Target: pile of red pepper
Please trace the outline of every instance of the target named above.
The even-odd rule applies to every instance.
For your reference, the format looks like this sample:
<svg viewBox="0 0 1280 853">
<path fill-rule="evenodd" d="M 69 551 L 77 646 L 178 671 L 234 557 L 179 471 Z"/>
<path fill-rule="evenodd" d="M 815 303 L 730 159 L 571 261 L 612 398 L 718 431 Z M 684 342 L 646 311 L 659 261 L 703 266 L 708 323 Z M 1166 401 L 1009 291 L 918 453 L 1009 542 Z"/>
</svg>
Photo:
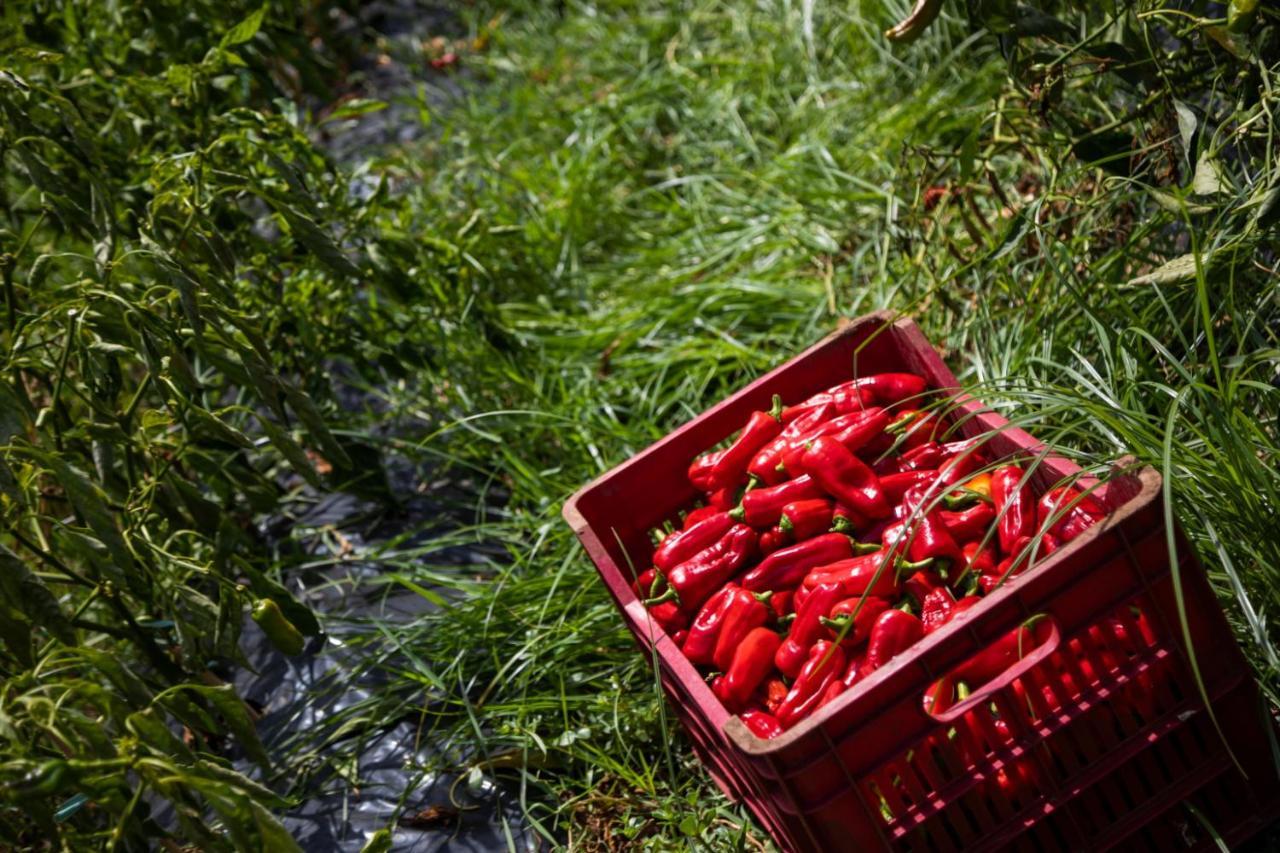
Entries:
<svg viewBox="0 0 1280 853">
<path fill-rule="evenodd" d="M 1001 582 L 1076 537 L 1105 513 L 1094 499 L 1069 485 L 1035 498 L 1028 471 L 1016 463 L 991 464 L 979 440 L 947 440 L 949 423 L 928 402 L 924 378 L 910 373 L 885 373 L 853 379 L 788 407 L 775 397 L 772 411 L 756 411 L 729 445 L 694 459 L 687 474 L 705 500 L 685 515 L 681 529 L 659 534 L 652 566 L 636 579 L 636 589 L 654 618 L 710 677 L 713 692 L 760 737 L 774 737 L 811 714 L 925 636 L 966 611 Z M 1016 660 L 1024 637 L 1014 631 L 1013 657 L 1001 651 L 983 658 L 984 681 Z"/>
</svg>

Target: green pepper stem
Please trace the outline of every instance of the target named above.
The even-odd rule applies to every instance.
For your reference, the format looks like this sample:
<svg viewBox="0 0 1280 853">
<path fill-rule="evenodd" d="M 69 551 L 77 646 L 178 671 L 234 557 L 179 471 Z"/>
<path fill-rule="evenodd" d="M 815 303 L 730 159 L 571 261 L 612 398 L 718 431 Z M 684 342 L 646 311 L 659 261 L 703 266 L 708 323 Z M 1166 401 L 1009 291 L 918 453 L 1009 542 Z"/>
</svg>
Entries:
<svg viewBox="0 0 1280 853">
<path fill-rule="evenodd" d="M 966 509 L 980 501 L 990 504 L 994 503 L 990 497 L 979 492 L 965 488 L 960 488 L 942 497 L 942 503 L 947 510 L 954 511 Z"/>
<path fill-rule="evenodd" d="M 781 424 L 781 416 L 784 408 L 782 399 L 780 395 L 774 394 L 772 398 L 772 407 L 767 413 Z"/>
<path fill-rule="evenodd" d="M 729 517 L 737 521 L 742 521 L 745 516 L 745 507 L 741 504 L 728 512 Z"/>
<path fill-rule="evenodd" d="M 843 642 L 855 625 L 855 620 L 852 614 L 846 613 L 842 613 L 833 618 L 824 617 L 820 617 L 820 623 L 837 633 L 832 643 L 837 646 Z"/>
<path fill-rule="evenodd" d="M 668 602 L 680 603 L 679 596 L 675 588 L 669 586 L 667 590 L 661 595 L 655 598 L 646 599 L 642 602 L 647 608 L 652 608 Z"/>
<path fill-rule="evenodd" d="M 793 524 L 786 514 L 782 514 L 778 523 L 778 528 L 784 532 L 791 532 L 794 528 Z"/>
</svg>

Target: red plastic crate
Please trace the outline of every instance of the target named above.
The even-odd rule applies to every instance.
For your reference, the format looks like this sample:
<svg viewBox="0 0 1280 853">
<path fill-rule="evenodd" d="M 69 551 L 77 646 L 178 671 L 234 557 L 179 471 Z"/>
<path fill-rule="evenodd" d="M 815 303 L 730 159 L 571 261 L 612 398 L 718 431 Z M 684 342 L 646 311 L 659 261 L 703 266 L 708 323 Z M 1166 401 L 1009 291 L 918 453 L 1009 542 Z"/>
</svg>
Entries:
<svg viewBox="0 0 1280 853">
<path fill-rule="evenodd" d="M 773 393 L 793 402 L 857 374 L 904 370 L 921 374 L 934 389 L 958 389 L 956 379 L 913 323 L 881 312 L 858 319 L 583 488 L 564 506 L 564 516 L 584 545 L 641 647 L 657 663 L 662 684 L 702 760 L 727 796 L 745 802 L 783 850 L 1104 850 L 1123 843 L 1130 849 L 1160 851 L 1204 848 L 1213 843 L 1206 822 L 1230 845 L 1246 839 L 1280 813 L 1280 784 L 1272 759 L 1268 718 L 1259 701 L 1252 676 L 1190 546 L 1175 529 L 1176 567 L 1169 560 L 1160 475 L 1150 468 L 1111 479 L 1093 494 L 1110 512 L 1108 518 L 984 599 L 969 616 L 935 632 L 777 739 L 759 740 L 719 702 L 698 672 L 638 601 L 630 582 L 648 563 L 653 549 L 647 533 L 696 499 L 684 472 L 692 458 L 736 432 L 754 409 L 767 409 Z M 1047 643 L 937 720 L 922 709 L 922 692 L 936 679 L 1036 613 L 1050 616 Z M 970 398 L 960 397 L 957 419 L 965 436 L 993 433 L 986 446 L 993 457 L 1040 454 L 1044 446 Z M 1174 592 L 1178 578 L 1211 717 L 1193 678 Z M 1036 471 L 1036 493 L 1079 470 L 1063 458 L 1048 456 Z M 1109 616 L 1126 624 L 1129 643 L 1091 627 Z M 1144 638 L 1133 621 L 1134 605 L 1146 615 L 1150 635 Z M 1072 674 L 1072 689 L 1064 688 L 1063 670 Z M 1023 782 L 1006 790 L 1002 776 Z M 993 704 L 1005 728 L 994 726 Z"/>
</svg>

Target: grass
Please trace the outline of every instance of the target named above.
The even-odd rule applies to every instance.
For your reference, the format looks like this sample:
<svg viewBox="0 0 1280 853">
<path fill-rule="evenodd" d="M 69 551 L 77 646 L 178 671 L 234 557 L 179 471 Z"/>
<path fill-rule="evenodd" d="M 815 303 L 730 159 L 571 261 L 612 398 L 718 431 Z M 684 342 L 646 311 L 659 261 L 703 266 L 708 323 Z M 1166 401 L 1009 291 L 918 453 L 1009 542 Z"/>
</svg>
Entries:
<svg viewBox="0 0 1280 853">
<path fill-rule="evenodd" d="M 886 307 L 913 315 L 970 388 L 1094 468 L 1131 453 L 1165 472 L 1171 509 L 1201 553 L 1272 707 L 1280 705 L 1280 661 L 1269 617 L 1280 603 L 1277 341 L 1273 50 L 1264 32 L 1232 42 L 1198 17 L 1204 5 L 1093 4 L 1074 30 L 1002 45 L 951 10 L 914 45 L 890 48 L 879 35 L 908 4 L 620 0 L 598 4 L 477 4 L 464 12 L 476 49 L 461 56 L 468 83 L 449 103 L 403 96 L 426 124 L 424 141 L 373 151 L 354 171 L 331 163 L 309 143 L 323 120 L 272 98 L 307 101 L 337 65 L 295 36 L 325 16 L 272 7 L 261 32 L 231 46 L 248 68 L 207 49 L 252 9 L 129 23 L 63 14 L 28 27 L 33 45 L 56 29 L 68 39 L 66 69 L 116 63 L 77 102 L 104 130 L 103 163 L 58 162 L 109 178 L 125 224 L 150 213 L 169 250 L 202 274 L 199 305 L 220 311 L 201 352 L 182 289 L 133 257 L 138 228 L 112 231 L 120 299 L 136 302 L 132 280 L 147 282 L 161 339 L 195 361 L 200 388 L 147 404 L 153 435 L 94 435 L 168 474 L 165 454 L 189 454 L 194 484 L 215 490 L 221 512 L 249 532 L 268 510 L 296 516 L 322 492 L 342 489 L 403 506 L 359 472 L 393 456 L 412 465 L 441 511 L 356 553 L 384 572 L 343 582 L 363 596 L 415 591 L 433 607 L 415 620 L 329 618 L 326 630 L 380 687 L 318 728 L 290 733 L 262 779 L 293 798 L 323 787 L 370 790 L 351 758 L 360 742 L 406 719 L 440 750 L 416 777 L 473 791 L 501 779 L 542 838 L 580 849 L 767 846 L 767 838 L 701 771 L 601 584 L 558 513 L 572 491 L 832 329 L 844 317 Z M 89 404 L 117 329 L 89 315 L 103 343 L 71 358 L 63 298 L 101 299 L 93 228 L 49 221 L 15 165 L 3 198 L 11 229 L 42 252 L 67 251 L 42 291 L 30 253 L 18 249 L 4 375 L 39 375 L 53 413 L 23 426 L 110 490 L 109 518 L 125 519 L 137 496 L 69 425 Z M 104 729 L 160 767 L 168 744 L 178 765 L 137 782 L 105 772 L 94 803 L 59 831 L 87 846 L 142 845 L 156 828 L 121 817 L 156 790 L 184 806 L 183 838 L 231 847 L 282 841 L 250 778 L 230 782 L 215 731 L 186 753 L 152 714 L 113 697 Z M 223 588 L 214 616 L 223 622 L 261 595 L 287 595 L 312 568 L 343 564 L 342 542 L 317 557 L 317 531 L 295 527 L 291 543 L 233 539 L 247 566 L 211 583 L 221 552 L 194 521 L 143 517 L 125 526 L 129 544 L 145 553 L 175 523 L 174 543 L 152 556 L 174 599 L 201 602 Z M 46 726 L 27 710 L 65 682 L 94 697 L 123 695 L 108 655 L 76 657 L 49 639 L 57 681 L 5 656 L 0 710 L 21 721 L 7 737 L 0 792 L 6 798 L 38 759 L 60 754 L 62 724 Z M 107 648 L 118 627 L 107 607 L 41 565 L 65 609 L 83 605 L 95 622 L 62 639 Z M 5 514 L 79 544 L 113 526 L 11 501 Z M 168 368 L 150 353 L 132 357 L 105 407 L 122 410 Z M 161 719 L 200 722 L 205 699 L 240 724 L 221 694 L 198 694 L 194 712 L 134 655 L 128 663 L 173 704 Z M 164 36 L 133 77 L 103 45 L 123 30 Z M 262 419 L 277 382 L 290 382 L 319 400 L 315 417 Z M 202 236 L 221 233 L 240 261 L 232 275 L 186 243 L 182 211 Z M 116 113 L 165 128 L 141 158 Z M 202 653 L 200 625 L 166 600 L 146 613 L 178 616 L 180 638 Z M 316 451 L 354 459 L 323 478 L 309 467 Z M 252 453 L 230 446 L 205 415 L 248 434 Z M 357 412 L 337 404 L 338 380 L 368 395 Z M 209 806 L 192 790 L 215 792 L 220 824 L 196 829 Z M 75 479 L 22 469 L 24 489 Z M 21 343 L 15 323 L 41 322 L 38 346 Z M 32 819 L 44 831 L 70 787 Z M 44 65 L 49 91 L 81 92 Z M 188 63 L 196 82 L 165 72 L 171 56 Z M 307 69 L 293 89 L 277 54 Z M 181 677 L 201 679 L 202 654 L 191 653 Z M 69 150 L 75 135 L 34 110 Z M 256 351 L 271 378 L 244 375 Z M 418 785 L 399 793 L 405 811 L 418 807 Z M 226 133 L 227 147 L 205 151 L 207 132 Z M 378 190 L 367 198 L 347 191 L 353 177 Z M 68 551 L 91 567 L 101 547 Z M 31 827 L 11 808 L 0 827 Z"/>
<path fill-rule="evenodd" d="M 658 848 L 690 843 L 717 849 L 765 844 L 759 830 L 700 773 L 592 568 L 558 516 L 570 492 L 834 327 L 840 317 L 888 307 L 916 316 L 966 382 L 1043 436 L 1098 468 L 1128 452 L 1165 471 L 1173 511 L 1197 544 L 1273 704 L 1280 684 L 1268 614 L 1277 604 L 1276 433 L 1274 256 L 1257 250 L 1272 226 L 1250 218 L 1273 180 L 1263 160 L 1217 158 L 1227 176 L 1209 200 L 1188 192 L 1173 112 L 1138 113 L 1127 145 L 1091 162 L 1062 155 L 1074 121 L 1106 126 L 1130 113 L 1138 95 L 1088 67 L 1072 68 L 1053 104 L 1038 89 L 1009 84 L 992 40 L 947 17 L 910 49 L 889 49 L 877 36 L 898 6 L 764 3 L 745 9 L 692 0 L 679 4 L 634 3 L 526 10 L 503 21 L 486 55 L 466 58 L 484 81 L 442 115 L 433 141 L 397 155 L 412 208 L 468 230 L 465 242 L 498 335 L 455 345 L 458 356 L 419 394 L 385 391 L 390 406 L 425 414 L 422 439 L 397 449 L 473 479 L 486 514 L 472 535 L 507 551 L 480 579 L 423 571 L 420 554 L 376 553 L 399 574 L 459 591 L 458 602 L 412 624 L 349 634 L 348 642 L 394 680 L 357 712 L 375 721 L 417 717 L 428 736 L 452 745 L 428 771 L 515 777 L 528 815 L 545 838 L 602 850 L 629 840 Z M 1250 144 L 1269 146 L 1268 99 L 1249 105 L 1210 100 L 1186 156 L 1192 165 L 1256 112 Z M 1137 277 L 1192 249 L 1201 260 L 1186 274 Z M 922 195 L 933 184 L 949 187 L 948 200 L 928 211 Z M 1219 268 L 1203 260 L 1217 245 L 1235 260 Z M 1136 139 L 1144 154 L 1109 172 Z M 1194 69 L 1160 96 L 1182 96 Z"/>
</svg>

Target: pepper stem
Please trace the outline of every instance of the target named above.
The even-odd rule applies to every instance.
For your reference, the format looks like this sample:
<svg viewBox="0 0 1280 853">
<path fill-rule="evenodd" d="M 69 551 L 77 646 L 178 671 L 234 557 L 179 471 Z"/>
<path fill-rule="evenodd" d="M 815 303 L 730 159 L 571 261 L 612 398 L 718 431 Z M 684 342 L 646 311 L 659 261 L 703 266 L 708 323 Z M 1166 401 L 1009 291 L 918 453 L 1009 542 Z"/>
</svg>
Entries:
<svg viewBox="0 0 1280 853">
<path fill-rule="evenodd" d="M 745 507 L 741 504 L 728 512 L 729 517 L 737 521 L 742 521 L 745 516 Z"/>
<path fill-rule="evenodd" d="M 774 594 L 774 590 L 768 590 L 761 593 L 753 593 L 754 598 L 759 602 L 767 605 Z"/>
<path fill-rule="evenodd" d="M 910 562 L 900 557 L 894 562 L 895 574 L 895 580 L 900 583 L 904 577 L 908 577 L 916 572 L 926 568 L 933 567 L 937 561 L 933 558 L 927 559 L 915 562 Z"/>
<path fill-rule="evenodd" d="M 854 542 L 853 549 L 855 555 L 866 555 L 875 553 L 882 550 L 882 545 L 878 543 L 870 543 Z"/>
<path fill-rule="evenodd" d="M 781 424 L 782 419 L 782 412 L 784 408 L 781 396 L 775 393 L 772 398 L 772 407 L 767 413 Z"/>
<path fill-rule="evenodd" d="M 942 497 L 942 503 L 947 510 L 954 511 L 966 509 L 980 502 L 994 504 L 993 500 L 988 496 L 974 490 L 964 488 L 960 488 Z"/>
<path fill-rule="evenodd" d="M 647 608 L 652 608 L 668 602 L 680 603 L 680 599 L 678 593 L 675 588 L 669 586 L 667 590 L 661 595 L 655 598 L 646 599 L 642 602 Z"/>
<path fill-rule="evenodd" d="M 856 529 L 853 523 L 847 516 L 838 515 L 834 517 L 830 532 L 851 533 Z"/>
<path fill-rule="evenodd" d="M 847 613 L 842 613 L 835 617 L 820 617 L 819 621 L 822 626 L 837 632 L 833 642 L 833 646 L 838 646 L 846 637 L 853 626 L 855 621 L 852 615 Z"/>
<path fill-rule="evenodd" d="M 790 532 L 794 529 L 794 525 L 786 514 L 782 514 L 778 523 L 778 528 L 784 532 Z"/>
</svg>

